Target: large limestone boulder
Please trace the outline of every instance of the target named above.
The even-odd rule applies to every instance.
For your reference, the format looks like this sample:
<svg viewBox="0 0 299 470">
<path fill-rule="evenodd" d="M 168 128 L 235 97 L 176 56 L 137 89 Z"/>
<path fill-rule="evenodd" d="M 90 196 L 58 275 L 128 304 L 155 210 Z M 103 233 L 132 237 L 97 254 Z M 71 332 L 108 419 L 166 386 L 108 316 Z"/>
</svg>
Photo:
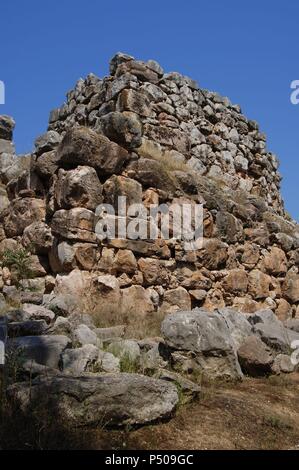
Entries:
<svg viewBox="0 0 299 470">
<path fill-rule="evenodd" d="M 240 313 L 233 309 L 229 308 L 222 308 L 217 311 L 222 317 L 225 321 L 229 329 L 235 349 L 237 350 L 243 343 L 252 333 L 252 326 L 246 318 L 244 314 Z"/>
<path fill-rule="evenodd" d="M 169 417 L 174 410 L 178 402 L 178 394 L 175 385 L 165 381 L 136 374 L 108 374 L 100 376 L 80 375 L 74 377 L 65 375 L 47 378 L 35 379 L 30 385 L 26 383 L 15 384 L 9 388 L 8 395 L 18 400 L 21 407 L 24 411 L 34 404 L 43 403 L 49 411 L 53 405 L 56 411 L 70 423 L 83 426 L 94 426 L 106 424 L 110 426 L 124 426 L 150 423 L 158 419 Z"/>
<path fill-rule="evenodd" d="M 103 135 L 97 133 L 90 129 L 83 127 L 76 127 L 67 132 L 58 148 L 57 152 L 61 165 L 67 168 L 74 168 L 80 165 L 94 167 L 99 174 L 109 174 L 118 173 L 121 169 L 123 165 L 128 158 L 128 152 L 117 144 L 111 141 Z"/>
<path fill-rule="evenodd" d="M 58 132 L 51 130 L 38 137 L 35 141 L 35 153 L 38 155 L 42 154 L 42 153 L 50 151 L 57 147 L 61 140 L 61 136 Z"/>
<path fill-rule="evenodd" d="M 276 351 L 288 354 L 291 350 L 291 345 L 293 341 L 299 341 L 299 333 L 297 333 L 284 327 L 282 324 L 276 323 L 270 323 L 257 323 L 253 328 L 253 332 L 259 336 L 267 345 Z"/>
<path fill-rule="evenodd" d="M 291 273 L 288 273 L 283 284 L 282 289 L 284 295 L 290 302 L 294 303 L 299 301 L 299 275 L 294 273 L 289 272 Z"/>
<path fill-rule="evenodd" d="M 102 201 L 102 186 L 94 168 L 80 166 L 73 170 L 67 171 L 61 169 L 59 170 L 54 193 L 57 207 L 61 209 L 70 209 L 74 207 L 83 207 L 90 210 L 94 210 Z"/>
<path fill-rule="evenodd" d="M 45 219 L 45 203 L 42 199 L 28 198 L 22 198 L 20 199 L 16 199 L 12 201 L 8 209 L 8 213 L 5 217 L 3 221 L 4 229 L 7 237 L 15 237 L 23 234 L 24 229 L 28 226 L 35 222 L 43 222 Z"/>
<path fill-rule="evenodd" d="M 142 204 L 142 185 L 133 179 L 122 176 L 113 175 L 106 181 L 103 187 L 105 198 L 105 202 L 111 204 L 118 214 L 118 197 L 122 196 L 126 198 L 126 208 L 133 204 Z"/>
<path fill-rule="evenodd" d="M 112 112 L 103 116 L 100 120 L 101 128 L 103 132 L 110 140 L 115 142 L 122 146 L 132 148 L 139 147 L 141 144 L 142 130 L 142 126 L 137 114 L 129 112 Z"/>
<path fill-rule="evenodd" d="M 26 227 L 23 234 L 22 240 L 22 244 L 27 248 L 33 253 L 40 255 L 46 254 L 50 250 L 53 243 L 53 236 L 50 227 L 43 222 L 34 222 Z"/>
<path fill-rule="evenodd" d="M 94 223 L 95 217 L 93 212 L 87 209 L 78 207 L 67 210 L 62 209 L 55 212 L 51 222 L 51 227 L 53 234 L 66 239 L 87 242 L 96 242 L 96 235 L 94 231 Z"/>
<path fill-rule="evenodd" d="M 162 323 L 161 330 L 167 344 L 172 350 L 186 352 L 191 352 L 195 357 L 195 361 L 198 370 L 211 378 L 219 378 L 240 379 L 242 375 L 228 326 L 223 318 L 215 313 L 208 312 L 204 309 L 196 309 L 189 311 L 182 311 L 171 314 L 166 317 Z"/>
</svg>

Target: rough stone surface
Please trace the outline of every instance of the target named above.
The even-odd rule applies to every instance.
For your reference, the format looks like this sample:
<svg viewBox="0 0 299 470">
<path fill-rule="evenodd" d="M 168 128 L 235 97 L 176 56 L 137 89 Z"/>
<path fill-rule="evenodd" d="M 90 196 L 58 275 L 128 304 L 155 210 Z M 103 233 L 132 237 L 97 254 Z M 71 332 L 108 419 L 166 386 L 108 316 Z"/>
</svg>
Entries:
<svg viewBox="0 0 299 470">
<path fill-rule="evenodd" d="M 47 366 L 55 369 L 59 369 L 61 362 L 61 356 L 65 349 L 71 346 L 71 342 L 70 339 L 62 335 L 54 335 L 50 336 L 27 336 L 10 339 L 8 343 L 8 348 L 16 351 L 20 351 L 22 358 L 35 361 L 39 364 Z"/>
<path fill-rule="evenodd" d="M 134 374 L 124 374 L 112 375 L 108 374 L 101 376 L 80 376 L 73 377 L 65 376 L 37 379 L 30 385 L 23 383 L 13 385 L 9 390 L 9 394 L 19 400 L 22 409 L 26 410 L 32 402 L 37 403 L 47 398 L 49 410 L 52 402 L 58 411 L 70 421 L 77 425 L 97 425 L 104 422 L 109 426 L 118 426 L 145 424 L 163 418 L 169 417 L 174 410 L 178 400 L 177 388 L 172 384 L 161 380 Z"/>
<path fill-rule="evenodd" d="M 272 366 L 274 359 L 270 349 L 261 339 L 256 336 L 251 335 L 246 338 L 241 346 L 238 350 L 238 358 L 243 372 L 250 376 L 258 376 L 269 375 L 272 370 Z"/>
</svg>

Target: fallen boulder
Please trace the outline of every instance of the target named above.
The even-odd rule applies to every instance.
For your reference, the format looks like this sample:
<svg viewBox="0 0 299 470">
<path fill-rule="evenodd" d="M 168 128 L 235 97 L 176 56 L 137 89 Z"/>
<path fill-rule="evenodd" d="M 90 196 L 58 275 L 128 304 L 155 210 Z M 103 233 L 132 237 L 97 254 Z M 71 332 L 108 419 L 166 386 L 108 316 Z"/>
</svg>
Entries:
<svg viewBox="0 0 299 470">
<path fill-rule="evenodd" d="M 120 426 L 146 424 L 164 418 L 169 417 L 174 410 L 178 402 L 178 394 L 175 385 L 165 381 L 136 374 L 109 374 L 101 376 L 81 375 L 75 377 L 66 375 L 53 376 L 49 379 L 45 377 L 37 378 L 31 383 L 17 383 L 8 388 L 8 396 L 18 401 L 23 411 L 28 411 L 37 404 L 43 403 L 50 412 L 51 408 L 70 422 L 80 426 L 103 425 L 119 427 Z"/>
</svg>

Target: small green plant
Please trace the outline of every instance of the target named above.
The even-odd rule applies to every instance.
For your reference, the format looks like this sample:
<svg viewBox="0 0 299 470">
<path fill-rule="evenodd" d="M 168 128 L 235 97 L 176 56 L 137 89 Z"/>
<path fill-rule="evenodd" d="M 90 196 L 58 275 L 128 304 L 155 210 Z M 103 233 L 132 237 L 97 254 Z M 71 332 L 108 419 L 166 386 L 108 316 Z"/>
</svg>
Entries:
<svg viewBox="0 0 299 470">
<path fill-rule="evenodd" d="M 30 254 L 25 249 L 21 248 L 17 250 L 10 250 L 12 249 L 5 250 L 2 259 L 2 266 L 10 269 L 16 278 L 16 282 L 19 286 L 19 284 L 22 279 L 29 279 L 32 275 L 30 267 Z"/>
<path fill-rule="evenodd" d="M 287 420 L 278 416 L 272 415 L 264 417 L 263 421 L 264 425 L 268 426 L 275 429 L 281 430 L 288 429 L 292 429 L 292 424 Z"/>
<path fill-rule="evenodd" d="M 139 370 L 139 365 L 137 360 L 133 358 L 132 357 L 129 353 L 125 353 L 120 359 L 120 370 L 121 372 L 132 373 L 137 373 Z"/>
</svg>

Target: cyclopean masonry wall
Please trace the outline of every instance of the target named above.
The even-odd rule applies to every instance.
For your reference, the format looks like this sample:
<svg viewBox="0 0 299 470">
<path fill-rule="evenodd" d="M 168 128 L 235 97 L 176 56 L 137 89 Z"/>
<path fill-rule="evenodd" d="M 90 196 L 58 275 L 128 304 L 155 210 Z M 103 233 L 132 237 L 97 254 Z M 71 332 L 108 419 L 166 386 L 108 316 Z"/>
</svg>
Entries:
<svg viewBox="0 0 299 470">
<path fill-rule="evenodd" d="M 22 246 L 31 253 L 29 278 L 21 280 L 21 287 L 45 294 L 44 302 L 68 311 L 108 312 L 112 308 L 125 316 L 133 310 L 144 316 L 200 306 L 210 310 L 230 305 L 243 312 L 253 312 L 263 308 L 271 308 L 281 320 L 299 316 L 299 227 L 285 215 L 279 188 L 278 158 L 267 150 L 265 136 L 259 131 L 258 124 L 242 115 L 240 107 L 215 93 L 200 89 L 194 81 L 177 73 L 165 73 L 156 61 L 140 62 L 124 54 L 117 54 L 110 63 L 110 76 L 101 80 L 91 73 L 85 80 L 79 80 L 62 107 L 51 112 L 48 131 L 36 140 L 34 154 L 16 158 L 11 140 L 14 123 L 7 117 L 0 117 L 0 175 L 1 179 L 0 256 L 8 249 L 16 251 Z M 103 202 L 115 203 L 118 195 L 126 196 L 131 203 L 143 202 L 147 206 L 153 203 L 190 202 L 204 204 L 204 239 L 202 249 L 186 253 L 179 241 L 114 240 L 98 243 L 94 232 L 96 207 Z M 4 266 L 0 272 L 0 287 L 6 297 L 10 295 L 17 278 L 14 270 Z"/>
</svg>

